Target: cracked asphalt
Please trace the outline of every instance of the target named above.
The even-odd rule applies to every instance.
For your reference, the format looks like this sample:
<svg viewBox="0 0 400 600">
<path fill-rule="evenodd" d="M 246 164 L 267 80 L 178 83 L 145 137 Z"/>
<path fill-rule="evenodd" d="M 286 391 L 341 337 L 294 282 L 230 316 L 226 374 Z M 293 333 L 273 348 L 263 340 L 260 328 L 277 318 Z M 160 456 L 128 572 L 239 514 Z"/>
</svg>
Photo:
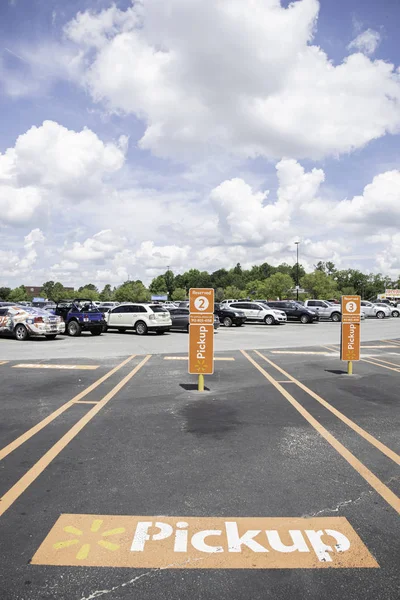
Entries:
<svg viewBox="0 0 400 600">
<path fill-rule="evenodd" d="M 354 376 L 347 376 L 336 346 L 218 352 L 214 375 L 206 377 L 207 392 L 198 393 L 195 388 L 195 377 L 188 375 L 184 354 L 33 361 L 39 368 L 15 367 L 17 360 L 0 365 L 2 395 L 0 400 L 0 600 L 202 600 L 249 599 L 397 600 L 399 590 L 399 478 L 400 429 L 399 390 L 400 338 L 364 343 L 362 360 L 354 365 Z M 257 554 L 251 541 L 232 556 L 232 538 L 220 532 L 227 523 L 236 522 L 244 529 L 272 531 L 279 527 L 303 530 L 352 528 L 356 540 L 347 551 L 334 551 L 332 541 L 324 537 L 332 562 L 320 562 L 310 538 L 302 552 L 290 550 L 274 553 L 274 544 Z M 167 524 L 173 522 L 175 528 L 220 536 L 222 551 L 206 552 L 203 537 L 198 549 L 174 556 Z M 154 540 L 154 531 L 136 537 L 138 521 L 165 522 L 165 539 Z M 138 560 L 153 566 L 134 566 L 133 540 L 145 547 Z M 124 527 L 109 525 L 107 519 L 125 517 Z M 84 543 L 83 523 L 91 526 L 90 540 Z M 96 535 L 103 536 L 103 548 L 95 554 Z M 71 524 L 59 530 L 61 514 Z M 218 539 L 208 538 L 208 545 L 216 546 Z"/>
</svg>

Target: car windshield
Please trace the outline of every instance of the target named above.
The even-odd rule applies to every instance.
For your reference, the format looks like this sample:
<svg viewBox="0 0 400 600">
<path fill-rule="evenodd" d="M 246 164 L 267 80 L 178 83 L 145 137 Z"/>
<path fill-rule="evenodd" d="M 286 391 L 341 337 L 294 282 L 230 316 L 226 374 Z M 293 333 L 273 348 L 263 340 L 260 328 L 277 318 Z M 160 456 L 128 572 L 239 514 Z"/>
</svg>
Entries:
<svg viewBox="0 0 400 600">
<path fill-rule="evenodd" d="M 153 310 L 153 312 L 157 313 L 164 312 L 168 312 L 168 310 L 162 306 L 160 305 L 150 305 L 150 307 L 149 308 Z"/>
</svg>

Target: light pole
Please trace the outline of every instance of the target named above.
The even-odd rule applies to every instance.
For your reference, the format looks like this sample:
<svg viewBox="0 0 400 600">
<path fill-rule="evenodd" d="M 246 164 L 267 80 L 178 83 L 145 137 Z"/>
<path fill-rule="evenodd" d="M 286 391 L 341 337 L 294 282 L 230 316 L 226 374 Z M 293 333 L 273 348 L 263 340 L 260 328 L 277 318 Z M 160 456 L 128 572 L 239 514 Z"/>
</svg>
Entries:
<svg viewBox="0 0 400 600">
<path fill-rule="evenodd" d="M 296 267 L 296 296 L 297 302 L 299 299 L 299 246 L 300 242 L 298 240 L 296 243 L 295 241 L 296 247 L 297 256 Z"/>
</svg>

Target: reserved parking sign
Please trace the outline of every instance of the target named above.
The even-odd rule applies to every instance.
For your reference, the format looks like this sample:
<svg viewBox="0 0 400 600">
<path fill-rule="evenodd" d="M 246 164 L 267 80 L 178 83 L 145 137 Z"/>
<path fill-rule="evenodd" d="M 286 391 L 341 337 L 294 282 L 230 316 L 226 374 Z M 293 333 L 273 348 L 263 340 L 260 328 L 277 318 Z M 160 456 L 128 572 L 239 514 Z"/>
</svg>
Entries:
<svg viewBox="0 0 400 600">
<path fill-rule="evenodd" d="M 189 374 L 204 375 L 209 374 L 213 374 L 214 368 L 214 289 L 210 288 L 191 288 L 189 296 L 190 315 L 189 338 L 189 351 L 188 370 Z"/>
<path fill-rule="evenodd" d="M 361 296 L 342 296 L 342 313 L 341 336 L 341 360 L 346 361 L 356 361 L 360 360 L 360 332 L 361 310 Z"/>
</svg>

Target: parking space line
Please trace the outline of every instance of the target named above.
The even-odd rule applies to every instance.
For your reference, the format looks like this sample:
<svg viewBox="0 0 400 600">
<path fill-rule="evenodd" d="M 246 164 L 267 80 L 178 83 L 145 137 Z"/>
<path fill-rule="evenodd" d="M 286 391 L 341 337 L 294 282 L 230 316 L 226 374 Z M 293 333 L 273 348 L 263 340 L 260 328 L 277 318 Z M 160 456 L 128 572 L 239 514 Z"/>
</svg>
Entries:
<svg viewBox="0 0 400 600">
<path fill-rule="evenodd" d="M 400 347 L 400 342 L 396 340 L 381 340 L 384 342 L 388 342 L 395 346 L 396 348 Z"/>
<path fill-rule="evenodd" d="M 88 386 L 88 387 L 48 416 L 33 427 L 17 438 L 12 442 L 0 450 L 0 461 L 40 431 L 60 415 L 74 404 L 86 396 L 100 385 L 120 369 L 130 362 L 136 355 L 132 355 L 126 359 L 92 384 Z"/>
<path fill-rule="evenodd" d="M 240 351 L 255 367 L 291 404 L 326 441 L 334 448 L 383 499 L 395 510 L 400 514 L 400 499 L 375 475 L 340 442 L 316 419 L 281 385 L 250 356 L 243 350 Z"/>
<path fill-rule="evenodd" d="M 329 356 L 333 353 L 332 352 L 326 353 L 328 352 L 314 351 L 289 351 L 283 350 L 285 351 L 277 350 L 271 350 L 270 353 L 273 354 L 294 355 L 316 355 Z"/>
<path fill-rule="evenodd" d="M 372 364 L 379 367 L 391 370 L 396 372 L 400 372 L 400 366 L 399 368 L 395 368 L 381 364 L 377 362 L 363 358 L 360 358 L 361 361 Z"/>
<path fill-rule="evenodd" d="M 312 390 L 273 362 L 258 351 L 254 352 L 274 368 L 290 379 L 300 388 L 322 405 L 343 422 L 397 464 L 400 465 L 400 456 L 354 422 Z"/>
<path fill-rule="evenodd" d="M 389 361 L 384 360 L 375 356 L 374 359 L 374 361 L 377 361 L 400 368 L 400 364 L 396 363 L 393 363 Z"/>
<path fill-rule="evenodd" d="M 73 370 L 94 370 L 98 369 L 99 365 L 79 365 L 57 364 L 53 364 L 31 363 L 22 363 L 14 365 L 13 364 L 13 368 L 17 368 L 40 369 L 52 369 Z"/>
<path fill-rule="evenodd" d="M 79 401 L 76 401 L 75 404 L 96 404 L 100 401 L 88 401 L 83 400 Z"/>
<path fill-rule="evenodd" d="M 25 473 L 9 491 L 4 494 L 0 500 L 0 518 L 8 509 L 39 476 L 61 452 L 98 413 L 134 376 L 150 359 L 152 355 L 148 355 L 137 365 L 117 384 L 90 410 L 65 434 Z"/>
<path fill-rule="evenodd" d="M 3 365 L 8 363 L 10 361 L 0 361 L 0 365 Z"/>
<path fill-rule="evenodd" d="M 166 356 L 165 355 L 164 360 L 177 360 L 186 361 L 188 360 L 188 356 L 178 357 L 170 356 Z M 235 361 L 235 358 L 233 357 L 214 357 L 214 361 Z"/>
</svg>

